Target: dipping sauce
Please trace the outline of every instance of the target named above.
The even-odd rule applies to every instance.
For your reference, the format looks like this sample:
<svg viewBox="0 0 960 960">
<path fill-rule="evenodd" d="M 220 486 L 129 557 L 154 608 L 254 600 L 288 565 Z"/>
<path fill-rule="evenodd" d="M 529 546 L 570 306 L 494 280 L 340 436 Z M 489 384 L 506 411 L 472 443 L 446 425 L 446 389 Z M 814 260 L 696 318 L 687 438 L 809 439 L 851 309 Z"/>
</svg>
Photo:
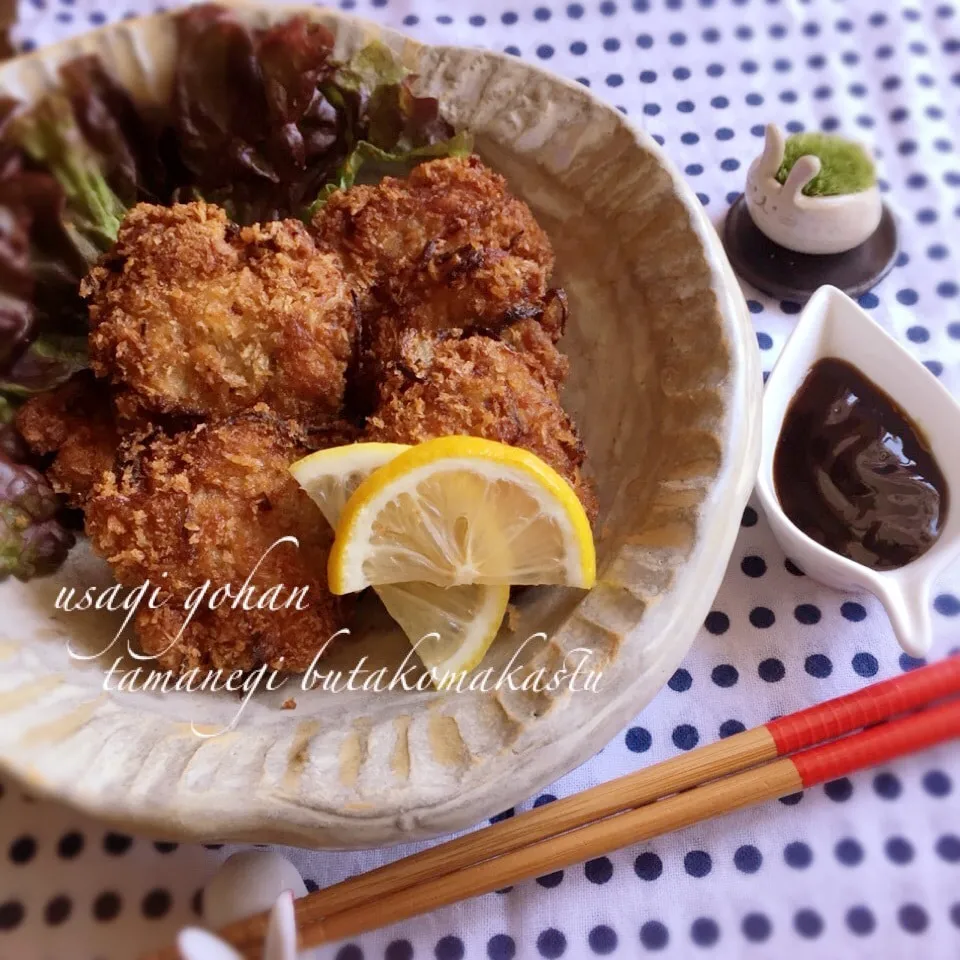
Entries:
<svg viewBox="0 0 960 960">
<path fill-rule="evenodd" d="M 815 363 L 787 411 L 776 448 L 773 467 L 775 491 L 788 518 L 808 536 L 834 552 L 875 570 L 897 569 L 924 554 L 937 541 L 946 518 L 948 499 L 947 484 L 919 428 L 888 395 L 846 361 L 828 357 Z"/>
</svg>

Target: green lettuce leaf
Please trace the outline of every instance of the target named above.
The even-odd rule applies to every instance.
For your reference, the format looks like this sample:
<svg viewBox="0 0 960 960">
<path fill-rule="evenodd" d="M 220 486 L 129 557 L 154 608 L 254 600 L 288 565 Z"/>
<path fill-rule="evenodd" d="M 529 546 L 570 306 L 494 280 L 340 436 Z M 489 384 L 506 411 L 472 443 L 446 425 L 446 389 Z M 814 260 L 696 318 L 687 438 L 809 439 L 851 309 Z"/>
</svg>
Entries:
<svg viewBox="0 0 960 960">
<path fill-rule="evenodd" d="M 324 187 L 312 205 L 307 209 L 305 219 L 309 221 L 326 203 L 332 194 L 339 190 L 348 189 L 355 184 L 363 166 L 370 163 L 376 165 L 374 180 L 386 174 L 404 172 L 421 160 L 431 158 L 467 156 L 473 151 L 473 136 L 467 131 L 462 131 L 449 139 L 399 152 L 386 151 L 365 140 L 359 142 L 343 163 L 335 178 Z"/>
</svg>

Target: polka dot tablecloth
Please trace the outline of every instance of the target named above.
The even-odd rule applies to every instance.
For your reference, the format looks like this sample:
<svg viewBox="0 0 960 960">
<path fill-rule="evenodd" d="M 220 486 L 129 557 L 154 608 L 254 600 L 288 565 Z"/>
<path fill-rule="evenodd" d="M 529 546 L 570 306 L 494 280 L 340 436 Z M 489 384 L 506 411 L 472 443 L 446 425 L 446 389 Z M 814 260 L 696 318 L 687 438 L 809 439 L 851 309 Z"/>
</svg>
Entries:
<svg viewBox="0 0 960 960">
<path fill-rule="evenodd" d="M 519 56 L 588 85 L 661 141 L 717 224 L 743 184 L 746 167 L 761 148 L 763 123 L 774 118 L 790 131 L 817 129 L 854 135 L 874 147 L 886 197 L 901 223 L 903 251 L 892 274 L 859 302 L 955 392 L 960 393 L 960 153 L 960 7 L 952 0 L 634 0 L 530 3 L 517 0 L 345 0 L 339 5 L 432 42 L 483 45 Z M 844 958 L 953 960 L 960 955 L 960 756 L 955 744 L 644 844 L 317 953 L 338 960 L 435 960 L 585 957 Z M 541 804 L 918 664 L 898 651 L 882 608 L 872 597 L 837 594 L 812 582 L 786 561 L 757 510 L 748 506 L 727 576 L 690 656 L 653 703 L 592 760 L 523 806 Z M 122 836 L 57 805 L 27 799 L 9 783 L 0 797 L 0 960 L 124 960 L 169 938 L 199 907 L 198 890 L 232 848 L 187 846 Z M 25 50 L 151 6 L 64 0 L 22 2 L 17 42 Z M 410 852 L 399 850 L 333 854 L 287 851 L 313 889 Z M 798 304 L 772 301 L 747 288 L 765 370 L 769 369 L 794 322 Z M 960 643 L 960 570 L 954 568 L 936 590 L 937 658 Z"/>
</svg>

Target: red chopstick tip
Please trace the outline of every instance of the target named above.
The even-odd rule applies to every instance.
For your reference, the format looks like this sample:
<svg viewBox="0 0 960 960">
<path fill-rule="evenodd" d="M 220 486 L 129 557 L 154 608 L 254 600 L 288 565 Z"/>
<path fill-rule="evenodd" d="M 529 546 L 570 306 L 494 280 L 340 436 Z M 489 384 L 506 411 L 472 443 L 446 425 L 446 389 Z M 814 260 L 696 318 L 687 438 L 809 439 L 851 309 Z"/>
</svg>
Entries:
<svg viewBox="0 0 960 960">
<path fill-rule="evenodd" d="M 929 707 L 919 712 L 878 724 L 857 734 L 807 749 L 789 758 L 794 763 L 805 788 L 850 774 L 867 767 L 882 764 L 909 753 L 916 752 L 946 741 L 960 737 L 960 698 Z"/>
<path fill-rule="evenodd" d="M 778 755 L 782 756 L 843 735 L 854 729 L 878 723 L 894 715 L 908 712 L 945 697 L 960 694 L 960 656 L 955 656 L 869 686 L 855 692 L 771 721 L 766 725 L 774 740 Z"/>
</svg>

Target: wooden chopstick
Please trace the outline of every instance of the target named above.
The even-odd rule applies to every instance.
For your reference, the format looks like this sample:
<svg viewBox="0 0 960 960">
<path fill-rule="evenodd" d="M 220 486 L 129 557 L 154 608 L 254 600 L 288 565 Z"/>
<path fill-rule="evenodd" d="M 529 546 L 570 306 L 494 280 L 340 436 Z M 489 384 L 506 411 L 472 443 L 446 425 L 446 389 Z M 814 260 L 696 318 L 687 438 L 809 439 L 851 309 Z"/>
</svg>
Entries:
<svg viewBox="0 0 960 960">
<path fill-rule="evenodd" d="M 815 745 L 960 692 L 960 658 L 955 657 L 773 721 L 765 725 L 508 820 L 302 898 L 295 905 L 304 947 L 314 946 L 436 908 L 532 876 L 536 876 L 700 820 L 794 791 L 960 734 L 960 701 L 924 712 L 821 747 Z M 233 924 L 220 933 L 247 957 L 256 958 L 265 931 L 266 913 Z M 173 950 L 156 955 L 156 960 L 175 960 L 177 953 Z M 832 767 L 830 773 L 817 777 L 816 764 Z M 775 760 L 799 749 L 805 751 L 789 760 Z"/>
</svg>

